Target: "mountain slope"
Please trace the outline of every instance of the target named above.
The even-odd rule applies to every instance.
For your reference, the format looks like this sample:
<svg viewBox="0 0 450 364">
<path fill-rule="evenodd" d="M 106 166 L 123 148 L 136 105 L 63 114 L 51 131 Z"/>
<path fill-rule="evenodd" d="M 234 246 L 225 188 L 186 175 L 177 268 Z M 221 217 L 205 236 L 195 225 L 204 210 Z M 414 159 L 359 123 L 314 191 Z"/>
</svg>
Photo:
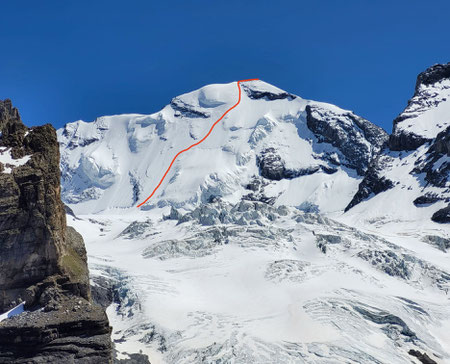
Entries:
<svg viewBox="0 0 450 364">
<path fill-rule="evenodd" d="M 434 65 L 417 76 L 415 92 L 404 111 L 394 120 L 393 132 L 390 138 L 390 149 L 398 151 L 405 150 L 413 150 L 426 142 L 430 142 L 440 132 L 446 129 L 450 126 L 450 63 Z"/>
<path fill-rule="evenodd" d="M 418 76 L 414 95 L 406 108 L 394 121 L 393 132 L 390 136 L 389 144 L 372 162 L 356 194 L 347 208 L 348 212 L 346 221 L 354 220 L 353 224 L 373 224 L 392 225 L 392 229 L 398 229 L 395 225 L 400 221 L 410 222 L 411 228 L 428 227 L 440 230 L 439 224 L 433 225 L 430 220 L 440 223 L 450 222 L 450 145 L 450 63 L 445 65 L 434 65 Z"/>
<path fill-rule="evenodd" d="M 431 220 L 436 213 L 444 223 L 448 183 L 448 129 L 439 128 L 443 121 L 435 119 L 434 105 L 446 104 L 441 67 L 437 73 L 426 71 L 426 86 L 418 86 L 423 108 L 416 107 L 415 116 L 407 110 L 404 119 L 420 117 L 429 123 L 433 133 L 396 121 L 393 137 L 361 117 L 332 105 L 305 100 L 260 81 L 242 84 L 243 102 L 224 119 L 205 142 L 182 156 L 145 210 L 134 207 L 154 189 L 174 154 L 202 138 L 215 120 L 237 100 L 236 84 L 211 85 L 176 98 L 160 112 L 152 115 L 123 115 L 100 118 L 93 123 L 75 122 L 58 131 L 63 157 L 63 194 L 78 215 L 67 218 L 86 238 L 94 284 L 103 294 L 119 358 L 142 349 L 152 363 L 197 363 L 226 362 L 249 363 L 417 363 L 419 359 L 432 364 L 450 361 L 449 331 L 450 235 L 447 225 Z"/>
<path fill-rule="evenodd" d="M 304 100 L 261 81 L 253 81 L 242 84 L 242 102 L 218 124 L 207 140 L 179 157 L 147 208 L 157 205 L 161 207 L 168 204 L 190 208 L 218 197 L 235 202 L 247 194 L 251 198 L 304 207 L 327 212 L 341 210 L 347 205 L 356 190 L 359 180 L 373 157 L 387 140 L 387 135 L 383 130 L 350 112 L 332 105 Z M 103 117 L 90 124 L 80 121 L 68 124 L 58 131 L 62 157 L 62 184 L 65 201 L 76 211 L 96 212 L 108 209 L 133 207 L 146 198 L 156 186 L 176 153 L 201 139 L 213 124 L 237 99 L 238 91 L 235 83 L 221 85 L 210 85 L 175 98 L 158 113 L 150 115 L 123 115 Z"/>
</svg>

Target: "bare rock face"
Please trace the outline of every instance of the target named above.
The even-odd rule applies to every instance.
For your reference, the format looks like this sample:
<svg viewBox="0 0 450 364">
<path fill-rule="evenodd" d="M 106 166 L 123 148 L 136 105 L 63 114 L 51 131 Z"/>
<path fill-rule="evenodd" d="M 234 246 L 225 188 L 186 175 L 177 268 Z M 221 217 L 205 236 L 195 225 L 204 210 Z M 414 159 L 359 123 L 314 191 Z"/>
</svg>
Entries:
<svg viewBox="0 0 450 364">
<path fill-rule="evenodd" d="M 439 210 L 434 213 L 431 219 L 436 222 L 439 223 L 450 223 L 450 203 L 449 205 Z"/>
<path fill-rule="evenodd" d="M 414 124 L 421 116 L 429 111 L 434 109 L 442 103 L 446 102 L 450 93 L 448 85 L 444 82 L 450 80 L 450 63 L 434 65 L 418 75 L 414 95 L 408 102 L 408 104 L 404 111 L 393 121 L 393 131 L 389 139 L 389 148 L 394 151 L 405 151 L 414 150 L 426 143 L 431 141 L 435 136 L 429 136 L 421 135 L 416 131 L 408 129 L 408 123 Z"/>
<path fill-rule="evenodd" d="M 430 67 L 426 70 L 418 75 L 416 83 L 416 92 L 419 90 L 421 85 L 431 85 L 444 79 L 450 79 L 450 63 L 445 64 L 436 64 Z"/>
<path fill-rule="evenodd" d="M 444 188 L 447 186 L 450 175 L 450 162 L 447 160 L 450 155 L 450 126 L 447 129 L 439 133 L 430 145 L 424 158 L 416 162 L 416 166 L 413 172 L 417 174 L 424 173 L 426 182 L 432 186 Z"/>
<path fill-rule="evenodd" d="M 261 151 L 261 152 L 257 157 L 257 163 L 259 170 L 261 176 L 269 180 L 293 179 L 302 176 L 310 175 L 320 171 L 329 174 L 337 173 L 337 169 L 320 165 L 311 166 L 306 168 L 290 169 L 285 166 L 285 162 L 273 147 L 269 147 Z"/>
<path fill-rule="evenodd" d="M 276 92 L 264 91 L 253 89 L 249 87 L 244 84 L 245 85 L 241 85 L 242 89 L 245 91 L 249 98 L 256 100 L 261 99 L 265 99 L 271 101 L 282 99 L 285 99 L 292 100 L 296 98 L 296 96 L 286 92 L 284 92 L 280 90 L 280 92 Z"/>
<path fill-rule="evenodd" d="M 307 105 L 305 110 L 308 128 L 313 132 L 320 142 L 324 142 L 329 143 L 338 148 L 346 159 L 343 165 L 356 170 L 358 174 L 363 175 L 372 159 L 384 146 L 388 139 L 387 133 L 381 128 L 358 116 L 350 112 L 337 113 L 317 105 Z"/>
<path fill-rule="evenodd" d="M 110 329 L 106 315 L 102 308 L 85 300 L 65 299 L 60 302 L 62 308 L 52 311 L 39 311 L 27 312 L 4 321 L 0 324 L 0 363 L 80 363 L 84 364 L 111 363 L 111 344 L 107 345 L 105 340 L 110 334 Z"/>
<path fill-rule="evenodd" d="M 345 211 L 347 211 L 364 200 L 368 198 L 372 195 L 376 195 L 380 193 L 388 190 L 394 186 L 394 182 L 388 179 L 381 175 L 382 171 L 389 162 L 389 157 L 383 155 L 379 155 L 373 160 L 368 169 L 363 179 L 359 185 L 358 190 L 347 207 L 346 206 Z"/>
<path fill-rule="evenodd" d="M 0 174 L 0 300 L 0 312 L 10 308 L 19 300 L 27 301 L 28 308 L 36 303 L 37 298 L 30 287 L 51 276 L 66 276 L 83 298 L 89 299 L 89 284 L 85 257 L 75 250 L 73 243 L 75 235 L 67 232 L 64 207 L 60 198 L 59 150 L 55 130 L 49 125 L 34 128 L 30 131 L 23 125 L 16 109 L 12 107 L 8 100 L 0 105 L 3 129 L 0 145 L 4 155 L 9 153 L 12 158 L 21 158 L 28 157 L 28 161 L 22 165 L 10 167 L 11 172 Z"/>
<path fill-rule="evenodd" d="M 66 226 L 65 210 L 60 195 L 59 149 L 55 130 L 50 124 L 29 129 L 21 122 L 17 109 L 13 108 L 10 100 L 0 101 L 0 162 L 4 161 L 0 170 L 0 312 L 6 311 L 24 300 L 26 303 L 25 308 L 34 314 L 36 325 L 27 320 L 23 321 L 27 326 L 22 336 L 21 319 L 9 319 L 0 323 L 0 362 L 14 363 L 20 351 L 16 352 L 13 346 L 9 346 L 11 333 L 16 332 L 19 340 L 27 341 L 31 345 L 27 363 L 41 363 L 32 359 L 39 356 L 42 342 L 48 343 L 65 335 L 100 336 L 104 352 L 109 352 L 101 362 L 109 363 L 110 349 L 109 325 L 104 311 L 91 304 L 88 269 L 83 239 L 74 229 Z M 67 310 L 74 300 L 90 307 L 90 312 L 98 311 L 96 321 L 104 321 L 100 324 L 87 325 L 72 334 L 66 326 L 66 320 L 90 322 L 91 318 L 87 311 L 78 311 L 77 316 L 65 317 L 61 310 Z M 43 339 L 38 332 L 49 330 L 52 334 Z M 12 354 L 2 361 L 4 350 L 11 350 Z M 80 347 L 79 355 L 80 359 L 84 349 Z M 72 345 L 77 346 L 75 339 Z"/>
</svg>

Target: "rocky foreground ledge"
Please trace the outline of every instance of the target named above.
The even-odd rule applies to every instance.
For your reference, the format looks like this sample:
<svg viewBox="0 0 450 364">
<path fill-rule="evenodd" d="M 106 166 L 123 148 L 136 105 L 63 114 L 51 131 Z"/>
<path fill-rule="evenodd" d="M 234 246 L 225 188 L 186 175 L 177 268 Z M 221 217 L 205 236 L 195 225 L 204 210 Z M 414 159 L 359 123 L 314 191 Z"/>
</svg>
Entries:
<svg viewBox="0 0 450 364">
<path fill-rule="evenodd" d="M 77 300 L 73 298 L 60 301 L 58 310 L 47 311 L 46 308 L 20 314 L 0 323 L 0 363 L 111 363 L 111 344 L 109 339 L 110 329 L 106 315 L 102 308 L 84 299 Z"/>
</svg>

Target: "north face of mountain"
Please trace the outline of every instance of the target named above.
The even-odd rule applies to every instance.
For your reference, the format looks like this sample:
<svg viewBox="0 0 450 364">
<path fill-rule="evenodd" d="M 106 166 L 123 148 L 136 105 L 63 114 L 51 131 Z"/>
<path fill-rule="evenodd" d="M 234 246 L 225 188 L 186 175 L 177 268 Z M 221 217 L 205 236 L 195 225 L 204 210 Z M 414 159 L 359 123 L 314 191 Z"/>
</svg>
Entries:
<svg viewBox="0 0 450 364">
<path fill-rule="evenodd" d="M 147 208 L 169 206 L 193 208 L 199 204 L 220 198 L 233 202 L 246 198 L 292 205 L 325 212 L 341 210 L 349 203 L 357 188 L 358 183 L 372 159 L 389 138 L 383 130 L 351 112 L 329 104 L 308 101 L 261 81 L 241 83 L 242 93 L 241 103 L 218 124 L 206 141 L 179 157 Z M 215 122 L 238 98 L 237 83 L 210 85 L 175 98 L 159 112 L 151 115 L 119 115 L 102 117 L 91 123 L 80 121 L 68 124 L 58 131 L 62 157 L 61 161 L 63 198 L 75 211 L 96 212 L 114 208 L 134 207 L 152 192 L 177 152 L 200 140 Z M 255 182 L 259 187 L 258 192 L 246 188 Z"/>
</svg>

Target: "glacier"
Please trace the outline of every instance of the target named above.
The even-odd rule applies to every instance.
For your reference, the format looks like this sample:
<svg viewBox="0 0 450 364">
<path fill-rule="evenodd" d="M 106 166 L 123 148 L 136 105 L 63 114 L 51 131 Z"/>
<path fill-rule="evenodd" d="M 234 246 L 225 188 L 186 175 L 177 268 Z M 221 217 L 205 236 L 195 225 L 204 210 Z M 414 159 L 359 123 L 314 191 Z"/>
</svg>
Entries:
<svg viewBox="0 0 450 364">
<path fill-rule="evenodd" d="M 172 99 L 162 110 L 151 115 L 129 114 L 100 117 L 92 122 L 76 121 L 58 130 L 61 153 L 62 198 L 72 211 L 67 222 L 81 232 L 86 242 L 93 289 L 103 290 L 110 299 L 102 299 L 113 327 L 113 337 L 119 359 L 141 351 L 153 363 L 419 363 L 419 356 L 440 363 L 450 362 L 450 257 L 450 226 L 433 218 L 449 201 L 448 152 L 446 148 L 448 115 L 447 76 L 435 77 L 443 71 L 432 68 L 420 76 L 413 100 L 396 120 L 392 135 L 352 112 L 326 103 L 307 100 L 259 80 L 242 84 L 242 102 L 223 119 L 205 142 L 180 156 L 155 195 L 142 209 L 135 207 L 151 193 L 177 152 L 201 139 L 220 116 L 237 101 L 236 83 L 210 85 Z"/>
</svg>

